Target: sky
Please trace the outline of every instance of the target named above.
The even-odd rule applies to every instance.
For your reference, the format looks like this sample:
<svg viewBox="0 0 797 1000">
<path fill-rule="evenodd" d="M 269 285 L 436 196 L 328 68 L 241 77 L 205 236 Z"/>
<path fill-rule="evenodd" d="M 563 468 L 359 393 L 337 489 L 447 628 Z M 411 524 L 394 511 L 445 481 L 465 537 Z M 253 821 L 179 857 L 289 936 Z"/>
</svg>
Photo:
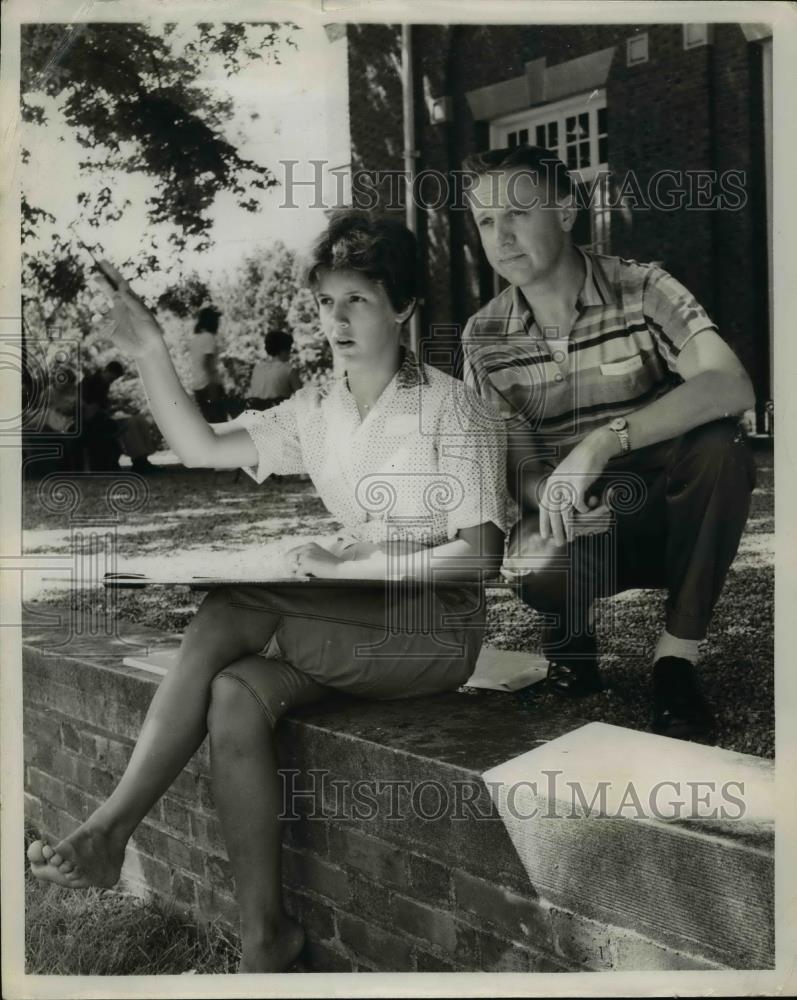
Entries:
<svg viewBox="0 0 797 1000">
<path fill-rule="evenodd" d="M 220 65 L 210 65 L 199 81 L 234 100 L 235 115 L 225 132 L 237 145 L 242 156 L 266 165 L 282 181 L 288 169 L 280 161 L 300 161 L 294 168 L 296 181 L 315 176 L 309 160 L 323 160 L 333 168 L 348 164 L 350 157 L 348 114 L 348 92 L 345 37 L 330 41 L 320 21 L 303 18 L 297 9 L 296 49 L 283 45 L 280 49 L 281 64 L 256 60 L 234 77 L 226 77 Z M 296 187 L 292 200 L 299 208 L 285 208 L 285 187 L 281 186 L 258 194 L 264 204 L 261 212 L 249 213 L 237 207 L 233 195 L 221 194 L 212 210 L 214 247 L 202 255 L 184 253 L 172 278 L 196 270 L 203 278 L 233 273 L 241 258 L 259 245 L 279 240 L 300 251 L 325 225 L 323 210 L 310 208 L 315 193 L 311 187 Z M 56 217 L 55 229 L 63 233 L 67 224 L 78 219 L 77 191 L 100 188 L 100 178 L 82 173 L 78 164 L 86 155 L 64 123 L 54 103 L 47 103 L 47 128 L 27 127 L 25 143 L 31 152 L 30 163 L 24 167 L 23 182 L 31 202 L 44 208 Z M 137 250 L 147 226 L 143 200 L 153 191 L 147 178 L 120 173 L 114 176 L 114 191 L 122 191 L 133 203 L 121 222 L 104 227 L 100 239 L 110 260 L 120 261 Z M 155 275 L 140 287 L 145 294 L 159 291 L 165 279 Z M 326 179 L 324 199 L 335 196 L 337 181 Z M 95 231 L 78 228 L 90 243 L 98 237 Z M 49 228 L 41 227 L 42 243 L 49 243 Z"/>
</svg>

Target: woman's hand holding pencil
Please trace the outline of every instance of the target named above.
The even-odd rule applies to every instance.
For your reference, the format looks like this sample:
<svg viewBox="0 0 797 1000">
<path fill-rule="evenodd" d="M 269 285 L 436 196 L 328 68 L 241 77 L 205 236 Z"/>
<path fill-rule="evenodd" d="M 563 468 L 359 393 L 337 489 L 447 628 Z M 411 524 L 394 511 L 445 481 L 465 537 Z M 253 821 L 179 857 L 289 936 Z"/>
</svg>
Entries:
<svg viewBox="0 0 797 1000">
<path fill-rule="evenodd" d="M 109 335 L 115 344 L 129 356 L 136 359 L 145 358 L 155 350 L 161 349 L 163 344 L 163 332 L 155 317 L 142 301 L 132 290 L 127 282 L 117 270 L 105 260 L 95 262 L 98 274 L 95 278 L 96 283 L 111 304 L 109 313 L 112 323 Z"/>
</svg>

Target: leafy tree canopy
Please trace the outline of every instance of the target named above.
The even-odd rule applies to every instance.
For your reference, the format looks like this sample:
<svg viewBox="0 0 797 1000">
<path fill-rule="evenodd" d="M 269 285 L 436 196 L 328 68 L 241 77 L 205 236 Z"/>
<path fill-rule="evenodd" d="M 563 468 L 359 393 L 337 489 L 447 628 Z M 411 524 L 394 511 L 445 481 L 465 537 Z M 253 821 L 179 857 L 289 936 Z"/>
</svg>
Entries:
<svg viewBox="0 0 797 1000">
<path fill-rule="evenodd" d="M 22 26 L 21 107 L 23 122 L 47 125 L 45 96 L 57 100 L 62 116 L 88 154 L 80 166 L 88 175 L 107 177 L 116 171 L 147 175 L 155 190 L 146 203 L 150 223 L 171 223 L 168 239 L 172 251 L 207 249 L 210 241 L 210 208 L 220 192 L 233 193 L 239 206 L 251 212 L 259 208 L 257 193 L 277 183 L 266 167 L 241 156 L 222 131 L 233 115 L 233 104 L 201 81 L 203 70 L 220 64 L 229 76 L 256 59 L 269 58 L 279 62 L 279 49 L 284 44 L 295 45 L 292 22 L 194 24 L 188 38 L 178 37 L 174 23 L 155 30 L 143 24 L 31 24 Z M 72 302 L 85 285 L 83 258 L 70 234 L 55 235 L 52 248 L 27 261 L 26 282 L 60 305 Z M 110 181 L 95 191 L 84 190 L 78 199 L 83 220 L 96 229 L 121 217 L 128 203 L 118 195 Z M 22 243 L 35 236 L 42 221 L 55 221 L 46 211 L 22 198 Z M 152 239 L 139 260 L 122 262 L 139 275 L 160 269 L 160 249 Z"/>
</svg>

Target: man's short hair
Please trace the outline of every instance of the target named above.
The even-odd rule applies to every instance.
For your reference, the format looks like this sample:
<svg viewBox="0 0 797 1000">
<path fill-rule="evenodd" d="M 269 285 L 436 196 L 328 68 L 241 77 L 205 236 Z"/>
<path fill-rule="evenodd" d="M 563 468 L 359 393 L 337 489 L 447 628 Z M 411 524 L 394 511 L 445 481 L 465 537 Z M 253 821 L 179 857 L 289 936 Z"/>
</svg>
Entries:
<svg viewBox="0 0 797 1000">
<path fill-rule="evenodd" d="M 106 372 L 116 378 L 123 376 L 125 374 L 125 370 L 122 364 L 118 361 L 112 360 L 105 367 Z"/>
<path fill-rule="evenodd" d="M 334 271 L 354 271 L 382 285 L 395 311 L 402 312 L 417 296 L 417 243 L 414 235 L 399 219 L 383 216 L 376 216 L 361 210 L 345 209 L 333 215 L 325 232 L 319 237 L 310 254 L 305 273 L 306 282 L 312 288 L 317 287 L 319 270 L 323 269 Z"/>
<path fill-rule="evenodd" d="M 285 352 L 289 352 L 293 345 L 293 338 L 291 334 L 285 331 L 269 331 L 265 336 L 264 340 L 265 350 L 269 356 L 276 357 Z"/>
<path fill-rule="evenodd" d="M 502 171 L 517 170 L 530 172 L 538 182 L 547 181 L 549 192 L 554 191 L 559 197 L 568 198 L 574 194 L 574 186 L 566 166 L 555 153 L 544 147 L 523 144 L 512 147 L 497 148 L 470 154 L 463 160 L 463 171 L 481 176 Z"/>
</svg>

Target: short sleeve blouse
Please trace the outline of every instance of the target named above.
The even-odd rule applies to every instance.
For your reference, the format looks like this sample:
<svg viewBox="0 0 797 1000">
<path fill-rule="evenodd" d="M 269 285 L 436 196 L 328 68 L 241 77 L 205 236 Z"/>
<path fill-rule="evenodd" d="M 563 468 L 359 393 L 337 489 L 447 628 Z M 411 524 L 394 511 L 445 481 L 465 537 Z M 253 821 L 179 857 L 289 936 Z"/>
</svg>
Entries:
<svg viewBox="0 0 797 1000">
<path fill-rule="evenodd" d="M 271 474 L 308 473 L 328 510 L 356 539 L 378 543 L 399 539 L 433 547 L 455 537 L 459 529 L 491 522 L 506 532 L 507 503 L 505 475 L 506 445 L 503 421 L 472 389 L 435 368 L 420 363 L 407 351 L 400 370 L 362 421 L 344 376 L 333 380 L 323 389 L 306 385 L 285 402 L 266 411 L 246 411 L 235 421 L 249 432 L 259 455 L 258 467 L 245 470 L 259 483 Z"/>
</svg>

